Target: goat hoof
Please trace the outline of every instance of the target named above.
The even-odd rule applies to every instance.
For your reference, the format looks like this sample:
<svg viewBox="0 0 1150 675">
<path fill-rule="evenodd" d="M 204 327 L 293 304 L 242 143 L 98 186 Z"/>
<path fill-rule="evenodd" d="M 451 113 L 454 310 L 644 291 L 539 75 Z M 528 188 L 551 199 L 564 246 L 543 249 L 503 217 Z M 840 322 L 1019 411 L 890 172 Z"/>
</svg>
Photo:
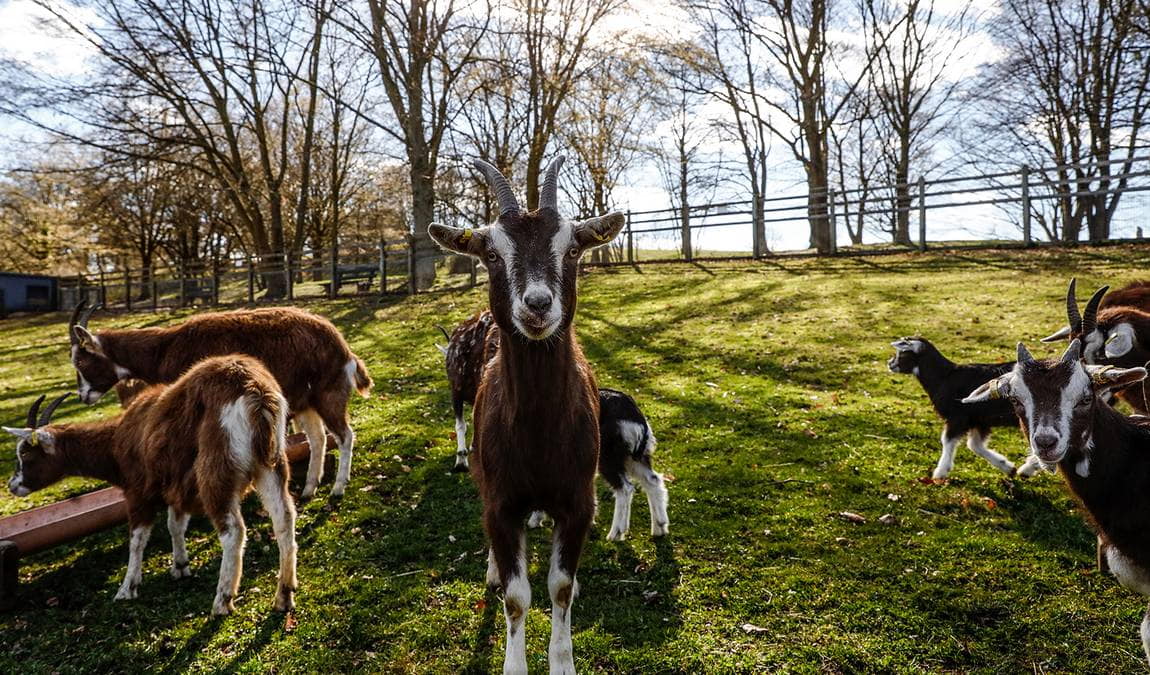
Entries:
<svg viewBox="0 0 1150 675">
<path fill-rule="evenodd" d="M 230 596 L 225 599 L 218 597 L 213 605 L 212 614 L 215 616 L 226 616 L 230 614 L 234 611 L 234 602 Z"/>
<path fill-rule="evenodd" d="M 284 613 L 294 610 L 295 606 L 294 601 L 294 593 L 289 589 L 280 589 L 277 593 L 273 606 L 273 611 Z"/>
<path fill-rule="evenodd" d="M 626 537 L 627 531 L 625 530 L 617 530 L 613 529 L 607 534 L 607 539 L 611 541 L 624 541 Z"/>
<path fill-rule="evenodd" d="M 116 600 L 135 600 L 138 596 L 137 588 L 133 587 L 131 588 L 120 588 L 114 598 Z"/>
<path fill-rule="evenodd" d="M 181 565 L 174 565 L 170 567 L 170 573 L 173 579 L 189 578 L 189 577 L 193 576 L 188 562 L 186 562 Z"/>
<path fill-rule="evenodd" d="M 665 536 L 669 534 L 669 523 L 663 523 L 661 524 L 653 524 L 652 526 L 651 533 L 652 537 L 661 537 Z"/>
<path fill-rule="evenodd" d="M 343 498 L 346 488 L 346 484 L 340 484 L 336 483 L 338 484 L 333 485 L 330 495 L 333 498 Z"/>
<path fill-rule="evenodd" d="M 455 463 L 452 468 L 452 472 L 457 473 L 465 473 L 469 471 L 469 464 L 465 455 L 457 455 Z"/>
</svg>

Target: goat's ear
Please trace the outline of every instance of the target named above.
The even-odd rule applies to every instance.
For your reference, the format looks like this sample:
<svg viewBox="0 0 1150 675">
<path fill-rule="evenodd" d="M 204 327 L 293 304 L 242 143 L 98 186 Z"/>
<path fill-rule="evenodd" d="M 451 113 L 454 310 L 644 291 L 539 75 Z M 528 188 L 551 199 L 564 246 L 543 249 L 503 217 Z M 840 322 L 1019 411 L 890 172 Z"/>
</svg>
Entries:
<svg viewBox="0 0 1150 675">
<path fill-rule="evenodd" d="M 1108 366 L 1087 365 L 1086 370 L 1096 391 L 1100 393 L 1121 388 L 1140 381 L 1147 377 L 1147 370 L 1141 367 L 1124 369 Z"/>
<path fill-rule="evenodd" d="M 1110 332 L 1105 344 L 1105 356 L 1108 358 L 1115 358 L 1123 356 L 1127 354 L 1133 349 L 1135 340 L 1133 328 L 1129 323 L 1124 322 L 1115 326 Z"/>
<path fill-rule="evenodd" d="M 22 440 L 26 440 L 32 437 L 36 430 L 25 428 L 14 428 L 5 426 L 1 428 L 6 432 Z"/>
<path fill-rule="evenodd" d="M 919 352 L 922 347 L 922 343 L 914 338 L 901 338 L 891 343 L 892 347 L 899 351 L 904 351 Z"/>
<path fill-rule="evenodd" d="M 487 228 L 459 228 L 432 223 L 428 228 L 428 235 L 443 248 L 464 255 L 479 256 L 483 255 L 486 246 Z"/>
<path fill-rule="evenodd" d="M 1065 326 L 1052 334 L 1041 339 L 1040 341 L 1044 343 L 1048 343 L 1060 341 L 1069 337 L 1072 332 L 1070 326 Z"/>
<path fill-rule="evenodd" d="M 1010 396 L 1011 392 L 1011 384 L 1013 380 L 1013 373 L 1007 373 L 989 381 L 976 389 L 961 401 L 963 403 L 975 403 L 1006 398 Z"/>
<path fill-rule="evenodd" d="M 601 246 L 610 242 L 617 236 L 624 226 L 626 221 L 624 214 L 620 212 L 613 212 L 602 216 L 591 218 L 575 223 L 574 228 L 575 240 L 581 248 L 586 249 Z"/>
<path fill-rule="evenodd" d="M 104 356 L 98 337 L 93 334 L 86 328 L 82 326 L 76 325 L 72 329 L 79 346 L 89 352 Z"/>
</svg>

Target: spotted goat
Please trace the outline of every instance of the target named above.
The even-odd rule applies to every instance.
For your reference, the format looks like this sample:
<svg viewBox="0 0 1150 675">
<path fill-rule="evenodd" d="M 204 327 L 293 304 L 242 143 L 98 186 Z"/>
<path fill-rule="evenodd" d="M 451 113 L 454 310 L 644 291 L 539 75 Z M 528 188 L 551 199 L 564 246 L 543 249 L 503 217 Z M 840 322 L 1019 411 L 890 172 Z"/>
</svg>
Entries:
<svg viewBox="0 0 1150 675">
<path fill-rule="evenodd" d="M 1122 368 L 1085 364 L 1081 359 L 1081 342 L 1075 339 L 1060 359 L 1037 361 L 1020 342 L 1017 362 L 1010 371 L 983 384 L 962 400 L 970 404 L 1006 399 L 1014 406 L 1032 453 L 1047 466 L 1057 467 L 1073 495 L 1081 502 L 1099 536 L 1100 548 L 1111 572 L 1123 586 L 1150 597 L 1150 539 L 1145 535 L 1150 528 L 1150 419 L 1141 416 L 1127 417 L 1114 410 L 1105 400 L 1108 393 L 1147 378 L 1146 368 Z M 1141 637 L 1145 655 L 1150 662 L 1150 606 L 1141 621 Z"/>
<path fill-rule="evenodd" d="M 218 616 L 232 613 L 240 582 L 246 531 L 240 508 L 241 500 L 253 486 L 272 522 L 279 553 L 278 585 L 272 608 L 280 612 L 293 608 L 296 585 L 295 507 L 288 491 L 289 464 L 285 453 L 287 403 L 274 378 L 260 362 L 250 357 L 235 355 L 203 360 L 171 385 L 155 385 L 137 393 L 131 404 L 116 418 L 84 424 L 52 424 L 52 414 L 68 394 L 57 399 L 37 418 L 43 395 L 31 407 L 24 428 L 3 428 L 18 438 L 16 472 L 9 482 L 10 492 L 21 497 L 51 485 L 68 476 L 82 476 L 106 481 L 123 489 L 130 533 L 129 564 L 116 600 L 136 599 L 142 578 L 143 556 L 157 512 L 166 506 L 173 553 L 170 573 L 176 579 L 192 575 L 184 536 L 192 513 L 206 513 L 218 533 L 223 554 L 212 612 Z"/>
<path fill-rule="evenodd" d="M 493 224 L 476 229 L 431 225 L 428 234 L 445 249 L 478 258 L 487 267 L 489 303 L 501 336 L 499 349 L 478 387 L 474 411 L 474 446 L 471 471 L 483 501 L 483 523 L 490 545 L 487 583 L 503 587 L 506 628 L 505 673 L 527 673 L 525 629 L 531 593 L 527 575 L 525 522 L 531 511 L 546 511 L 554 521 L 548 588 L 552 603 L 549 660 L 551 673 L 575 673 L 570 630 L 578 564 L 595 512 L 594 480 L 599 454 L 599 400 L 594 376 L 575 335 L 573 320 L 576 311 L 578 261 L 585 251 L 612 241 L 625 223 L 621 212 L 572 223 L 557 210 L 557 178 L 564 158 L 558 157 L 546 168 L 536 211 L 522 210 L 507 179 L 492 165 L 477 159 L 474 166 L 484 175 L 498 203 L 499 215 Z"/>
<path fill-rule="evenodd" d="M 132 379 L 151 384 L 173 382 L 203 358 L 232 354 L 245 354 L 263 362 L 279 384 L 296 423 L 308 438 L 310 449 L 309 465 L 302 498 L 311 498 L 323 476 L 326 432 L 330 431 L 340 446 L 339 465 L 331 495 L 342 496 L 349 481 L 355 435 L 348 419 L 347 408 L 352 390 L 367 397 L 373 383 L 364 365 L 331 321 L 295 308 L 272 308 L 203 314 L 171 327 L 89 331 L 87 325 L 93 311 L 78 304 L 70 321 L 71 359 L 77 373 L 79 397 L 89 405 L 118 384 L 122 400 L 131 395 Z"/>
<path fill-rule="evenodd" d="M 648 421 L 634 399 L 626 393 L 601 387 L 598 391 L 600 404 L 599 428 L 600 436 L 599 473 L 610 486 L 614 495 L 615 507 L 608 539 L 618 541 L 625 539 L 630 527 L 631 505 L 637 483 L 647 496 L 653 537 L 665 536 L 669 532 L 668 502 L 665 478 L 653 469 L 652 456 L 656 446 L 656 439 Z M 474 405 L 476 392 L 486 366 L 498 351 L 499 331 L 489 310 L 484 310 L 461 323 L 451 334 L 440 328 L 448 340 L 447 346 L 437 346 L 444 355 L 447 374 L 451 390 L 457 437 L 456 470 L 467 470 L 466 422 L 463 415 L 463 404 Z M 544 516 L 543 512 L 533 512 L 528 521 L 528 527 L 539 527 Z"/>
<path fill-rule="evenodd" d="M 956 364 L 948 359 L 925 337 L 905 337 L 891 343 L 897 353 L 887 362 L 890 372 L 914 375 L 928 396 L 936 412 L 945 421 L 941 437 L 942 452 L 931 477 L 937 479 L 946 478 L 953 468 L 956 448 L 965 435 L 970 449 L 1007 475 L 1014 475 L 1017 467 L 1008 459 L 987 446 L 992 429 L 998 427 L 1017 427 L 1018 419 L 1009 403 L 1001 400 L 965 404 L 961 399 L 977 385 L 1007 372 L 1013 367 L 1014 363 L 984 364 Z M 1035 457 L 1029 455 L 1023 465 L 1017 469 L 1017 475 L 1024 477 L 1032 476 L 1041 466 Z"/>
</svg>

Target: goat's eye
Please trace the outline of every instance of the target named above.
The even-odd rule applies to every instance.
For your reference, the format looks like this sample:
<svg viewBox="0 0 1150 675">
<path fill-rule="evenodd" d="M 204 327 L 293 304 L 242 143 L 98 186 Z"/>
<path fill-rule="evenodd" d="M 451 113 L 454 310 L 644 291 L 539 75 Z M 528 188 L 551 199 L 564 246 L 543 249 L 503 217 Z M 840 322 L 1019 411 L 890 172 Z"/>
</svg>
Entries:
<svg viewBox="0 0 1150 675">
<path fill-rule="evenodd" d="M 496 262 L 498 259 L 498 255 L 494 251 L 490 251 L 486 254 L 486 258 L 488 262 Z"/>
<path fill-rule="evenodd" d="M 576 246 L 572 246 L 568 251 L 568 255 L 573 258 L 577 258 L 581 252 L 580 248 Z"/>
</svg>

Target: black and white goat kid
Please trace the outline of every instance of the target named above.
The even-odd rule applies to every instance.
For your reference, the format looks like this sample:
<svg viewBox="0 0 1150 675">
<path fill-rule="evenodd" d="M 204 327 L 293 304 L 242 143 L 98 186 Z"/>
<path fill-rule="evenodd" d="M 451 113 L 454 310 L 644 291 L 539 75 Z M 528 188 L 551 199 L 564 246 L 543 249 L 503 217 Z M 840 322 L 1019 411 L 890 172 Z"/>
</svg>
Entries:
<svg viewBox="0 0 1150 675">
<path fill-rule="evenodd" d="M 888 367 L 893 373 L 913 374 L 927 393 L 935 410 L 944 421 L 944 428 L 941 436 L 942 452 L 932 477 L 936 479 L 946 478 L 953 467 L 956 448 L 965 434 L 970 449 L 1007 475 L 1015 475 L 1015 465 L 1005 457 L 989 448 L 986 444 L 994 427 L 1017 427 L 1018 419 L 1008 402 L 999 400 L 970 403 L 963 402 L 963 397 L 979 384 L 1010 371 L 1014 363 L 986 364 L 956 364 L 942 355 L 932 343 L 921 337 L 907 337 L 891 343 L 897 352 L 888 362 Z M 1016 470 L 1020 477 L 1030 477 L 1042 466 L 1033 456 L 1029 456 L 1024 464 Z"/>
<path fill-rule="evenodd" d="M 1109 392 L 1146 379 L 1147 369 L 1089 365 L 1081 361 L 1081 342 L 1075 339 L 1060 360 L 1036 361 L 1020 342 L 1018 346 L 1018 362 L 1010 371 L 978 387 L 963 402 L 975 404 L 1005 400 L 1014 405 L 1033 453 L 1046 465 L 1058 467 L 1071 491 L 1086 509 L 1099 537 L 1110 570 L 1123 586 L 1150 597 L 1150 474 L 1150 418 L 1122 416 L 1104 400 Z M 1150 607 L 1141 621 L 1141 636 L 1145 655 L 1150 661 Z"/>
</svg>

